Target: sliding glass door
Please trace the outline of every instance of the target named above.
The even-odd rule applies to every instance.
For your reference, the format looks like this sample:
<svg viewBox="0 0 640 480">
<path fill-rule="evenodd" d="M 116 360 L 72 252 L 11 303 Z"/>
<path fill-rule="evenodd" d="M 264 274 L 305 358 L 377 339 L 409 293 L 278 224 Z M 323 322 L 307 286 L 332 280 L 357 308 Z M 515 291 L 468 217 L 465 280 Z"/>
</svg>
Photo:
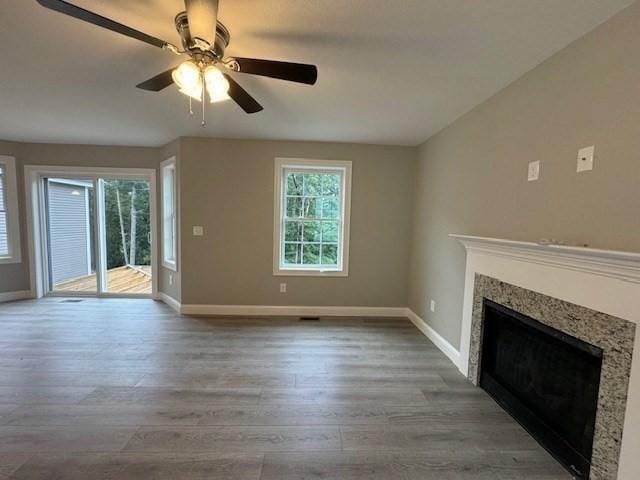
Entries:
<svg viewBox="0 0 640 480">
<path fill-rule="evenodd" d="M 95 252 L 95 221 L 93 213 L 95 202 L 95 185 L 92 178 L 55 177 L 44 179 L 43 183 L 46 209 L 46 234 L 48 278 L 50 291 L 61 293 L 97 293 L 97 282 Z"/>
<path fill-rule="evenodd" d="M 101 179 L 100 186 L 104 203 L 104 214 L 101 221 L 104 228 L 103 249 L 105 256 L 104 262 L 106 271 L 105 291 L 110 293 L 125 294 L 151 294 L 152 290 L 150 209 L 150 190 L 149 181 L 118 179 Z"/>
<path fill-rule="evenodd" d="M 152 203 L 151 180 L 132 175 L 114 176 L 99 175 L 87 176 L 41 176 L 44 260 L 46 292 L 50 294 L 67 295 L 88 295 L 147 296 L 153 292 Z"/>
</svg>

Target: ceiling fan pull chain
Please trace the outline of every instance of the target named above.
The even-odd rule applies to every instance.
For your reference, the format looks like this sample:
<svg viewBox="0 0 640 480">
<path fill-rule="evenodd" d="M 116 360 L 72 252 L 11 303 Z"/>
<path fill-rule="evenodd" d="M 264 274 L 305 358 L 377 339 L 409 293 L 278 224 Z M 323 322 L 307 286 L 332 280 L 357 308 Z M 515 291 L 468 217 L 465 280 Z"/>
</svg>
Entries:
<svg viewBox="0 0 640 480">
<path fill-rule="evenodd" d="M 202 127 L 204 128 L 206 127 L 205 114 L 205 94 L 204 81 L 204 77 L 202 81 L 203 82 L 202 95 Z"/>
</svg>

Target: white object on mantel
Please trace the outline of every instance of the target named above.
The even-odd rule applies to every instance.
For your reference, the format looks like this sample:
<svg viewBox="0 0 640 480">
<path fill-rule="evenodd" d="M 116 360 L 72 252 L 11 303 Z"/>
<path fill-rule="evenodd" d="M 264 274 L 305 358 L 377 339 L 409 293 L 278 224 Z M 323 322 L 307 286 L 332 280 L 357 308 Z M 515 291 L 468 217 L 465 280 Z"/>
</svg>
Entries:
<svg viewBox="0 0 640 480">
<path fill-rule="evenodd" d="M 452 238 L 459 240 L 465 247 L 467 251 L 459 368 L 464 375 L 468 375 L 468 366 L 474 291 L 474 282 L 476 273 L 495 278 L 501 281 L 630 321 L 637 325 L 618 478 L 623 480 L 640 478 L 640 413 L 640 324 L 640 253 L 625 252 L 558 245 L 542 245 L 537 243 L 463 235 L 451 234 Z"/>
</svg>

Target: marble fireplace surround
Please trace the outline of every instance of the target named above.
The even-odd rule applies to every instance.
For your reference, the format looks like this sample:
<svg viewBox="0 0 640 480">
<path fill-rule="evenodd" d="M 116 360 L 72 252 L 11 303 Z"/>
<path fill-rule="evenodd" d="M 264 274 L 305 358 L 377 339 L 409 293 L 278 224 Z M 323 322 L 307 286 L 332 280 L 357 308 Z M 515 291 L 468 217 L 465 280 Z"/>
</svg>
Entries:
<svg viewBox="0 0 640 480">
<path fill-rule="evenodd" d="M 619 459 L 636 326 L 634 323 L 512 285 L 487 276 L 476 274 L 475 281 L 468 377 L 477 386 L 479 382 L 480 372 L 480 359 L 483 325 L 483 299 L 488 299 L 525 315 L 555 329 L 603 349 L 603 361 L 599 392 L 593 448 L 591 479 L 616 479 Z"/>
<path fill-rule="evenodd" d="M 477 381 L 482 313 L 482 298 L 488 298 L 564 332 L 600 347 L 605 351 L 601 384 L 591 480 L 630 480 L 640 478 L 640 328 L 635 328 L 640 321 L 640 254 L 573 247 L 547 246 L 534 243 L 458 235 L 451 235 L 463 243 L 467 251 L 467 255 L 459 369 L 473 381 Z"/>
</svg>

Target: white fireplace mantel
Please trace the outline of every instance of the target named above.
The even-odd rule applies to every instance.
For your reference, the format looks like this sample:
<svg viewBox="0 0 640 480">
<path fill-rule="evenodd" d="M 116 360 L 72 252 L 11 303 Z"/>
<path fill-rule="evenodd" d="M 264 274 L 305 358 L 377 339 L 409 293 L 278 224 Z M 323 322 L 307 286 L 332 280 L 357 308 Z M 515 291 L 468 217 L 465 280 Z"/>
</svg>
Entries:
<svg viewBox="0 0 640 480">
<path fill-rule="evenodd" d="M 550 245 L 528 242 L 464 235 L 452 234 L 450 236 L 459 240 L 470 251 L 494 255 L 532 263 L 536 263 L 584 272 L 597 275 L 601 275 L 636 283 L 640 283 L 640 253 L 606 250 L 550 244 Z"/>
<path fill-rule="evenodd" d="M 635 253 L 556 245 L 544 245 L 536 243 L 454 234 L 450 234 L 451 238 L 459 240 L 465 247 L 467 252 L 459 369 L 468 376 L 469 351 L 470 347 L 475 275 L 480 274 L 523 288 L 630 321 L 637 325 L 633 359 L 618 479 L 623 480 L 640 478 L 640 420 L 640 324 L 640 253 Z"/>
</svg>

